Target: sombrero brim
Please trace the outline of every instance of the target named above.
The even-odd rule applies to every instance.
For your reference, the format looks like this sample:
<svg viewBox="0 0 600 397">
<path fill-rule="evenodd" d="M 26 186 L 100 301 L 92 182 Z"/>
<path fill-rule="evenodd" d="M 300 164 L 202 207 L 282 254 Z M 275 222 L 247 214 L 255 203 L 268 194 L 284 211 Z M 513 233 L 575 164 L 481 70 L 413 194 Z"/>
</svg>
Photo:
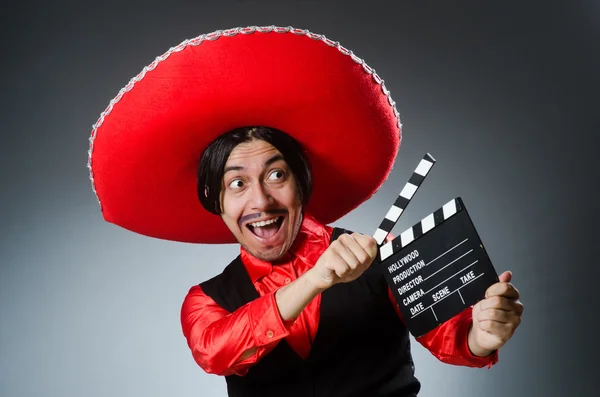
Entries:
<svg viewBox="0 0 600 397">
<path fill-rule="evenodd" d="M 119 92 L 94 126 L 91 136 L 88 164 L 91 181 L 105 220 L 143 235 L 175 241 L 197 243 L 231 243 L 236 241 L 219 216 L 206 212 L 197 198 L 197 168 L 201 154 L 216 137 L 234 128 L 259 125 L 277 128 L 294 137 L 305 149 L 314 174 L 313 196 L 305 209 L 324 224 L 334 222 L 371 197 L 383 183 L 391 170 L 401 142 L 401 127 L 399 115 L 386 87 L 374 71 L 350 51 L 323 36 L 292 28 L 262 27 L 220 31 L 185 41 L 156 59 Z"/>
</svg>

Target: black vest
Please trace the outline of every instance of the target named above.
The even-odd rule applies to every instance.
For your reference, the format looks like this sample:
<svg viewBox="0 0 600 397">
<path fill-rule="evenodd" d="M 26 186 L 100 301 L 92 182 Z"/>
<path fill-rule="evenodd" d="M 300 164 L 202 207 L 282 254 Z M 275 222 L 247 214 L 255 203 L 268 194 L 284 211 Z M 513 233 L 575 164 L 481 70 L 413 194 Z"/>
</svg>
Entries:
<svg viewBox="0 0 600 397">
<path fill-rule="evenodd" d="M 420 388 L 420 382 L 415 378 L 408 332 L 388 298 L 386 282 L 377 263 L 373 264 L 361 277 L 353 282 L 334 285 L 322 293 L 318 329 L 308 358 L 304 360 L 283 340 L 268 354 L 251 368 L 245 376 L 230 375 L 226 377 L 229 396 L 238 397 L 258 396 L 263 397 L 304 397 L 312 396 L 342 397 L 364 396 L 375 397 L 392 396 L 397 397 L 416 396 Z M 239 255 L 221 274 L 201 284 L 202 291 L 230 313 L 260 296 L 252 284 Z M 346 231 L 335 227 L 332 241 Z"/>
</svg>

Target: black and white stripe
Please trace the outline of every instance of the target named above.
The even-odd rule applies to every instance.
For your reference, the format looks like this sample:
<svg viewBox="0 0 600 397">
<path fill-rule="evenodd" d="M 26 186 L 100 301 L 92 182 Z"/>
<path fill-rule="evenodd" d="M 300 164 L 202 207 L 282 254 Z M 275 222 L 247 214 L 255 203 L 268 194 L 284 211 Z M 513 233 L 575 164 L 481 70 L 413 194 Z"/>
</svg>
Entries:
<svg viewBox="0 0 600 397">
<path fill-rule="evenodd" d="M 391 207 L 373 236 L 379 246 L 383 243 L 397 222 L 401 214 L 405 210 L 413 196 L 420 186 L 434 164 L 436 160 L 428 153 L 423 158 L 402 190 L 394 203 Z"/>
<path fill-rule="evenodd" d="M 380 247 L 380 253 L 381 261 L 383 261 L 429 231 L 436 227 L 449 218 L 454 215 L 462 209 L 460 202 L 456 199 L 452 199 L 442 207 L 429 215 L 413 226 L 402 233 L 393 240 Z"/>
</svg>

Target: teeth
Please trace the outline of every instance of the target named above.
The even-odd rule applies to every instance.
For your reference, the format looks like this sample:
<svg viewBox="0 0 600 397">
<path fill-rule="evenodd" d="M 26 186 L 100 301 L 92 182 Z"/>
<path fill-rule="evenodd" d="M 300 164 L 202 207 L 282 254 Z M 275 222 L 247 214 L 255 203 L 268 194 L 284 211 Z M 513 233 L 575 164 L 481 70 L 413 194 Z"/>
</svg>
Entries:
<svg viewBox="0 0 600 397">
<path fill-rule="evenodd" d="M 266 221 L 261 221 L 249 224 L 253 227 L 262 227 L 276 222 L 278 218 L 273 218 Z"/>
</svg>

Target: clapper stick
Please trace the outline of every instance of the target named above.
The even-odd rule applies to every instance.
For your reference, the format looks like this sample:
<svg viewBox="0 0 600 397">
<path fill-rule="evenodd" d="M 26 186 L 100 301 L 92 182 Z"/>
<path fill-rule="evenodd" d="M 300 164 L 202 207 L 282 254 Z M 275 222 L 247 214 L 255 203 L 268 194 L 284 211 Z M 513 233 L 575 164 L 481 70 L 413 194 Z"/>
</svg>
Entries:
<svg viewBox="0 0 600 397">
<path fill-rule="evenodd" d="M 396 224 L 400 216 L 407 207 L 414 195 L 433 166 L 436 160 L 427 152 L 416 168 L 408 182 L 407 182 L 394 203 L 391 207 L 373 236 L 380 247 Z"/>
<path fill-rule="evenodd" d="M 381 260 L 383 261 L 388 258 L 393 254 L 401 250 L 413 241 L 439 225 L 444 221 L 456 214 L 459 209 L 463 208 L 457 199 L 453 199 L 433 213 L 430 214 L 419 222 L 401 233 L 400 236 L 382 246 L 380 249 Z"/>
</svg>

